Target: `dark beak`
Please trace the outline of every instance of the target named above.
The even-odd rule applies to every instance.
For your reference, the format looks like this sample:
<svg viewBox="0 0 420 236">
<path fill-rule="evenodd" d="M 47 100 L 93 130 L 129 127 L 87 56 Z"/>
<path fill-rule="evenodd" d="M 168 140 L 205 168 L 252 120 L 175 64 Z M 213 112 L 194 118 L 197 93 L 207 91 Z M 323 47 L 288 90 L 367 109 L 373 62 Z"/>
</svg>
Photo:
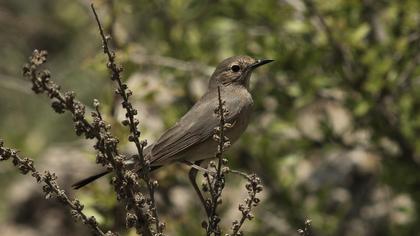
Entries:
<svg viewBox="0 0 420 236">
<path fill-rule="evenodd" d="M 265 59 L 260 59 L 258 60 L 254 63 L 249 66 L 252 69 L 254 69 L 265 64 L 269 63 L 274 61 L 275 60 Z"/>
</svg>

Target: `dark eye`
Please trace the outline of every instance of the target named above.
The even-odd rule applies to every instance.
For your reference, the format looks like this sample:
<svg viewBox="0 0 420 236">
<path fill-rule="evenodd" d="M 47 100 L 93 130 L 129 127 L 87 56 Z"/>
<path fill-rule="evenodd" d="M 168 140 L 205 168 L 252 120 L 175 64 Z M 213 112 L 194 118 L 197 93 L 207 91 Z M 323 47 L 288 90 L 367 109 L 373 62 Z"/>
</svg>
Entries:
<svg viewBox="0 0 420 236">
<path fill-rule="evenodd" d="M 240 66 L 238 65 L 233 65 L 232 64 L 231 69 L 233 72 L 238 72 L 240 70 Z"/>
</svg>

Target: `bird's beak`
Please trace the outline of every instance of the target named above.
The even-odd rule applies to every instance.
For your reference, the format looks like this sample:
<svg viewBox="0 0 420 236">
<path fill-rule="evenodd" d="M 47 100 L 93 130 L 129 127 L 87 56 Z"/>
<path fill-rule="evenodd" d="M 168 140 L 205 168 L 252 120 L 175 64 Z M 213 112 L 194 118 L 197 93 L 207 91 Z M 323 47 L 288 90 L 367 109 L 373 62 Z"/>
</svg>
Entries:
<svg viewBox="0 0 420 236">
<path fill-rule="evenodd" d="M 260 59 L 258 60 L 254 63 L 249 66 L 251 68 L 249 69 L 254 69 L 260 66 L 274 61 L 275 60 L 267 59 Z"/>
</svg>

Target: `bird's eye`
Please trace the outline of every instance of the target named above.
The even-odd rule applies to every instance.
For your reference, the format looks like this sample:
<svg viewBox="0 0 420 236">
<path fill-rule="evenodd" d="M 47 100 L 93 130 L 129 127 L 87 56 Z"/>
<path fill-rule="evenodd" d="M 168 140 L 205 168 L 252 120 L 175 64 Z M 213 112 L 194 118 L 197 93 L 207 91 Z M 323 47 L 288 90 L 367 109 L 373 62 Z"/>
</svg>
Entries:
<svg viewBox="0 0 420 236">
<path fill-rule="evenodd" d="M 232 64 L 231 69 L 233 72 L 238 72 L 240 70 L 240 66 L 238 65 L 233 65 Z"/>
</svg>

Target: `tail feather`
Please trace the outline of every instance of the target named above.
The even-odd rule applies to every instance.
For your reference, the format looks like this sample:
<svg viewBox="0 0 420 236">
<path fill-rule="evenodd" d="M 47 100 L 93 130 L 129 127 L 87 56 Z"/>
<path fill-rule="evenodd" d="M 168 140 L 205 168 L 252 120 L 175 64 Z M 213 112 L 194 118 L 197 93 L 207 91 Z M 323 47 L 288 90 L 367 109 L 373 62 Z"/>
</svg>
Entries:
<svg viewBox="0 0 420 236">
<path fill-rule="evenodd" d="M 92 176 L 90 176 L 75 183 L 71 186 L 75 189 L 79 189 L 103 176 L 111 172 L 112 171 L 107 170 L 102 172 L 101 172 Z"/>
<path fill-rule="evenodd" d="M 79 181 L 73 184 L 72 187 L 75 189 L 79 189 L 102 177 L 112 172 L 113 171 L 107 170 L 102 172 L 101 172 L 97 174 L 90 176 Z M 152 166 L 151 165 L 150 170 L 153 171 L 161 167 L 162 166 Z"/>
</svg>

